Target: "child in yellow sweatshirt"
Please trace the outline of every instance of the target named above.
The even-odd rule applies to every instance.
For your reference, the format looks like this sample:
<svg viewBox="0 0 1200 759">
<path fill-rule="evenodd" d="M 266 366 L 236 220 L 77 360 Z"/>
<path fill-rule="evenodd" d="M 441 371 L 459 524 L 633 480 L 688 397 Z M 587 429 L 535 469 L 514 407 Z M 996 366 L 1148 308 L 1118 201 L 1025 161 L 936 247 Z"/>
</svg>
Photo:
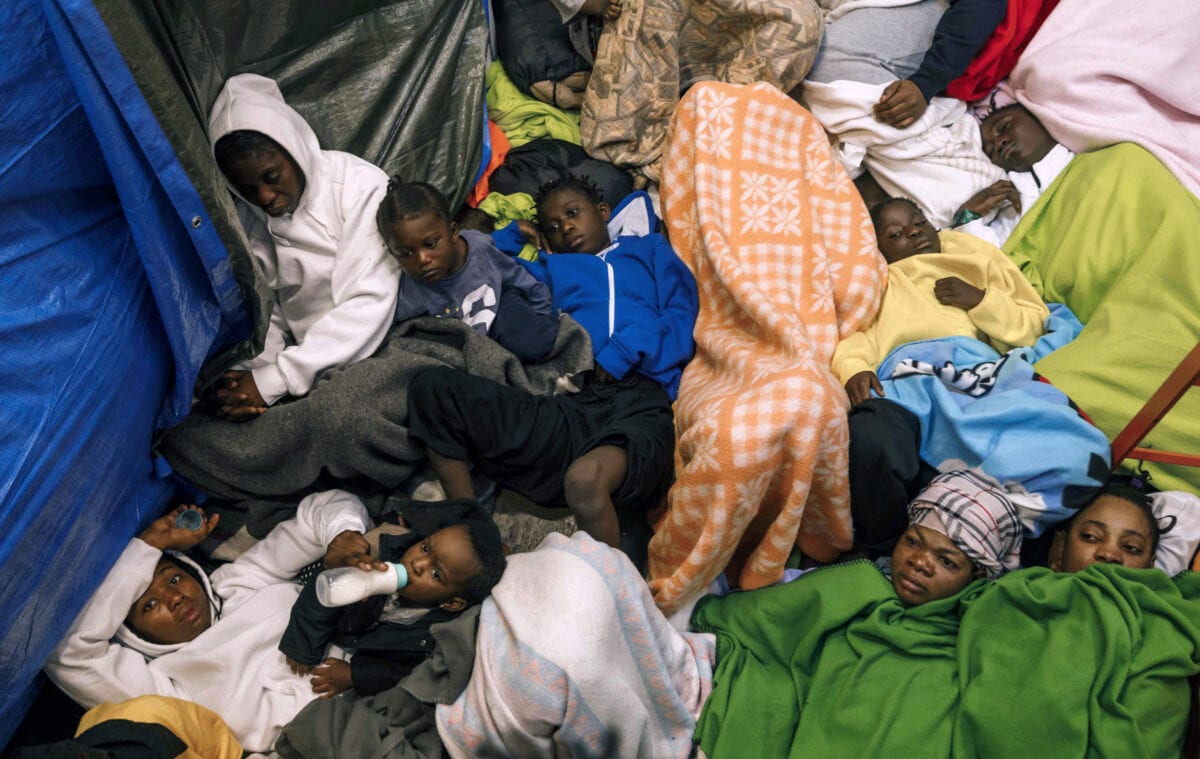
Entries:
<svg viewBox="0 0 1200 759">
<path fill-rule="evenodd" d="M 871 389 L 882 397 L 882 386 L 874 370 L 893 349 L 908 342 L 953 336 L 972 337 L 987 343 L 1003 353 L 1015 347 L 1031 345 L 1044 331 L 1048 308 L 1014 264 L 996 246 L 964 233 L 947 230 L 937 232 L 914 202 L 905 198 L 890 198 L 870 210 L 880 249 L 889 266 L 889 280 L 878 316 L 871 326 L 840 341 L 832 360 L 832 371 L 845 386 L 853 406 L 869 398 Z"/>
</svg>

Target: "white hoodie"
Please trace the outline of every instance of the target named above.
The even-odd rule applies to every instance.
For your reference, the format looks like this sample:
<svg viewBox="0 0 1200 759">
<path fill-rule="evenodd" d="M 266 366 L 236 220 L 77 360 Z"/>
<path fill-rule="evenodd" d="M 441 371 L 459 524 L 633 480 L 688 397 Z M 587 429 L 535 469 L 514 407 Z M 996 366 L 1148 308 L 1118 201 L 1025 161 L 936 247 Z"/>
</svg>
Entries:
<svg viewBox="0 0 1200 759">
<path fill-rule="evenodd" d="M 1022 213 L 1018 214 L 1012 205 L 1006 204 L 988 217 L 973 220 L 955 229 L 978 237 L 998 247 L 1003 247 L 1025 212 L 1030 211 L 1041 195 L 1067 166 L 1076 154 L 1061 144 L 1056 144 L 1040 161 L 1034 164 L 1029 172 L 1008 172 L 1008 178 L 1017 190 L 1021 199 Z"/>
<path fill-rule="evenodd" d="M 300 569 L 323 555 L 328 544 L 343 530 L 367 531 L 370 522 L 360 499 L 346 492 L 334 490 L 308 496 L 299 505 L 296 516 L 277 526 L 267 537 L 212 574 L 211 586 L 199 572 L 219 614 L 214 613 L 212 626 L 188 643 L 170 645 L 154 644 L 143 639 L 123 624 L 130 607 L 150 585 L 162 553 L 139 539 L 132 540 L 45 665 L 46 672 L 68 695 L 89 709 L 103 702 L 117 702 L 143 695 L 165 695 L 193 701 L 219 714 L 247 751 L 270 751 L 282 727 L 314 698 L 310 679 L 292 674 L 278 646 L 301 586 L 291 580 Z M 192 564 L 185 556 L 174 558 Z"/>
<path fill-rule="evenodd" d="M 253 130 L 269 136 L 289 152 L 305 176 L 305 188 L 293 213 L 273 219 L 248 202 L 259 223 L 246 225 L 265 280 L 275 294 L 275 305 L 263 352 L 248 364 L 260 393 L 269 405 L 285 395 L 304 396 L 323 370 L 341 367 L 370 356 L 380 346 L 391 323 L 398 291 L 399 266 L 387 252 L 374 218 L 386 190 L 387 176 L 381 169 L 358 157 L 339 151 L 321 150 L 316 135 L 304 119 L 285 102 L 275 81 L 251 73 L 230 77 L 216 99 L 208 121 L 211 144 L 233 130 Z"/>
</svg>

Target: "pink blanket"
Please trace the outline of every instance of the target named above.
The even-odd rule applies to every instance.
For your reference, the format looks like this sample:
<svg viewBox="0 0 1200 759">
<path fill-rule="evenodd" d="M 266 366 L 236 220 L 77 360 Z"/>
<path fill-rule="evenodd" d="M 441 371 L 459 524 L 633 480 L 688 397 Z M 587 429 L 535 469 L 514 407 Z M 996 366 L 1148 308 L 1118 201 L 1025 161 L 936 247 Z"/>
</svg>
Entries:
<svg viewBox="0 0 1200 759">
<path fill-rule="evenodd" d="M 1139 144 L 1163 162 L 1194 194 L 1200 195 L 1200 4 L 1195 0 L 1160 0 L 1144 6 L 1131 5 L 1127 0 L 1061 0 L 1024 52 L 1009 78 L 1016 95 L 1044 124 L 1054 138 L 1076 152 L 1086 152 L 1124 141 Z"/>
</svg>

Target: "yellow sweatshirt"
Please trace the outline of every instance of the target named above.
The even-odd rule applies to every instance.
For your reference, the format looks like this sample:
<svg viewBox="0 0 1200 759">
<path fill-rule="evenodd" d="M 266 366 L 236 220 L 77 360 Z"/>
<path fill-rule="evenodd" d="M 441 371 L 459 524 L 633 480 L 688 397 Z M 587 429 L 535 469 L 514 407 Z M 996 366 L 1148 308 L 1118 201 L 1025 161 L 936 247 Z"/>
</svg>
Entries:
<svg viewBox="0 0 1200 759">
<path fill-rule="evenodd" d="M 988 343 L 1001 352 L 1020 346 L 1029 346 L 1043 333 L 1044 321 L 1049 313 L 1047 307 L 1018 269 L 996 246 L 965 233 L 945 230 L 939 233 L 942 252 L 915 255 L 890 265 L 888 283 L 877 319 L 865 331 L 852 334 L 839 343 L 832 360 L 832 368 L 842 385 L 861 371 L 874 371 L 891 350 L 908 342 L 954 336 L 972 337 Z M 934 294 L 936 280 L 953 276 L 986 291 L 982 301 L 969 311 L 939 303 Z"/>
</svg>

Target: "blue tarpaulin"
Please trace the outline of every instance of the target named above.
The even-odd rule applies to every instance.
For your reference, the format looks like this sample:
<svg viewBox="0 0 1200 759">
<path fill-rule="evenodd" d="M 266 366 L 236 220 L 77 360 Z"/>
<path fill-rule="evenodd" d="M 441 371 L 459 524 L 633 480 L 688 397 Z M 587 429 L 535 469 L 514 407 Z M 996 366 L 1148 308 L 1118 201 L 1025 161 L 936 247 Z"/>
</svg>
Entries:
<svg viewBox="0 0 1200 759">
<path fill-rule="evenodd" d="M 89 2 L 0 3 L 0 45 L 8 58 L 0 71 L 6 96 L 0 120 L 0 489 L 4 529 L 0 539 L 0 680 L 7 685 L 0 699 L 0 744 L 6 741 L 28 702 L 35 674 L 82 604 L 139 526 L 160 510 L 170 496 L 170 485 L 155 476 L 150 453 L 154 430 L 187 414 L 194 379 L 213 346 L 249 331 L 248 316 L 236 283 L 230 275 L 226 252 L 192 186 L 139 93 L 106 28 Z"/>
<path fill-rule="evenodd" d="M 164 508 L 175 487 L 156 473 L 151 451 L 155 433 L 187 415 L 197 375 L 214 354 L 250 340 L 266 319 L 246 298 L 256 285 L 238 281 L 230 262 L 228 214 L 214 224 L 211 188 L 223 193 L 219 180 L 198 183 L 194 162 L 189 171 L 162 125 L 163 88 L 152 108 L 144 94 L 146 78 L 156 73 L 118 44 L 96 5 L 85 0 L 42 0 L 0 4 L 0 79 L 5 97 L 0 107 L 0 509 L 4 527 L 0 544 L 0 744 L 6 744 L 36 691 L 38 670 L 132 535 Z M 437 129 L 453 140 L 458 160 L 437 163 L 452 175 L 462 165 L 463 185 L 446 191 L 461 199 L 480 156 L 481 133 L 455 136 L 445 128 L 450 102 L 469 103 L 469 132 L 477 130 L 482 110 L 483 45 L 446 45 L 427 54 L 448 56 L 419 69 L 421 83 L 440 76 L 444 90 L 413 107 L 394 71 L 417 70 L 414 56 L 425 54 L 428 31 L 409 20 L 431 23 L 428 10 L 395 4 L 380 12 L 403 39 L 378 38 L 381 24 L 358 24 L 392 55 L 390 72 L 376 76 L 403 113 L 372 131 L 350 136 L 376 146 L 394 165 L 409 154 L 405 137 L 420 147 L 422 166 L 441 148 L 427 135 Z M 189 10 L 152 7 L 145 13 L 179 12 L 182 32 L 144 21 L 161 50 L 145 49 L 180 93 L 172 135 L 202 134 L 207 95 L 197 82 L 213 90 L 234 67 L 252 71 L 257 59 L 238 46 L 224 59 L 201 50 L 197 57 L 221 62 L 189 79 L 180 49 L 171 47 L 170 32 L 191 40 Z M 486 40 L 486 27 L 467 19 L 462 2 L 439 4 L 440 24 Z M 224 21 L 243 26 L 247 12 L 274 22 L 276 14 L 239 4 Z M 337 38 L 369 64 L 386 58 L 343 34 Z M 370 2 L 338 6 L 343 15 L 377 12 Z M 296 54 L 293 79 L 301 84 L 307 59 Z M 453 67 L 461 57 L 461 66 L 479 69 L 478 83 Z M 276 36 L 281 47 L 296 42 L 286 28 Z M 285 67 L 290 59 L 282 54 L 260 65 Z M 332 25 L 310 19 L 308 27 L 326 32 Z M 310 86 L 325 93 L 327 84 L 315 79 Z M 460 51 L 478 49 L 477 61 Z M 108 14 L 125 12 L 110 2 Z"/>
</svg>

